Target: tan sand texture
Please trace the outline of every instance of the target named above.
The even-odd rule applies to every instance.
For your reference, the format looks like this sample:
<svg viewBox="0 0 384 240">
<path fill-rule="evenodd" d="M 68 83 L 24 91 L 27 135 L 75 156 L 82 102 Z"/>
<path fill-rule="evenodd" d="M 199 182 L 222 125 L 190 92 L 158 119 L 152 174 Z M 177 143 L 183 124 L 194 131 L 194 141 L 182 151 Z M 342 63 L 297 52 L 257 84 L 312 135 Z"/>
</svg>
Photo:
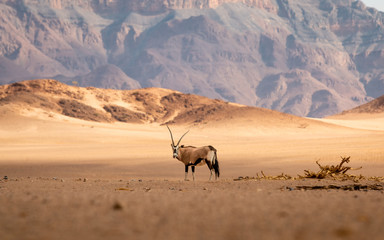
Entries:
<svg viewBox="0 0 384 240">
<path fill-rule="evenodd" d="M 300 191 L 294 187 L 301 185 L 384 184 L 366 180 L 359 182 L 309 179 L 289 180 L 233 181 L 240 176 L 254 176 L 261 171 L 270 175 L 285 173 L 296 176 L 306 169 L 317 170 L 316 160 L 323 164 L 338 164 L 341 156 L 351 156 L 350 166 L 364 168 L 352 173 L 367 176 L 382 176 L 384 171 L 384 119 L 380 113 L 354 113 L 347 118 L 335 117 L 320 120 L 301 118 L 264 109 L 249 107 L 163 89 L 148 89 L 125 91 L 70 87 L 51 80 L 38 80 L 0 87 L 0 217 L 0 239 L 296 239 L 382 239 L 384 218 L 383 191 L 365 190 L 354 191 L 334 190 Z M 217 149 L 221 172 L 220 181 L 208 181 L 209 171 L 206 166 L 196 168 L 196 181 L 184 182 L 184 165 L 172 158 L 171 141 L 166 122 L 170 126 L 176 140 L 189 129 L 181 144 L 198 146 L 212 145 Z"/>
</svg>

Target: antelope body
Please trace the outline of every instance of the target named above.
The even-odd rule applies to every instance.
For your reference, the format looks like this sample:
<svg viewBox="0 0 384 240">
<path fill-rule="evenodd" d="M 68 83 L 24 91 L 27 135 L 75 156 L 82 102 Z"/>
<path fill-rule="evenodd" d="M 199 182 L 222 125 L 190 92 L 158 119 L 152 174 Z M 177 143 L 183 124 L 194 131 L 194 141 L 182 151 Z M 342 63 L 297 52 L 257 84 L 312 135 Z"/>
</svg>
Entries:
<svg viewBox="0 0 384 240">
<path fill-rule="evenodd" d="M 217 159 L 217 151 L 214 147 L 210 146 L 197 147 L 191 146 L 185 146 L 183 145 L 179 146 L 181 139 L 190 131 L 188 131 L 181 137 L 175 146 L 172 133 L 168 126 L 167 127 L 170 133 L 172 142 L 171 146 L 173 151 L 173 157 L 184 163 L 185 167 L 185 179 L 187 182 L 188 170 L 189 166 L 191 166 L 192 172 L 193 180 L 195 180 L 194 174 L 196 166 L 201 166 L 205 164 L 207 165 L 211 173 L 210 178 L 210 181 L 215 170 L 215 180 L 219 177 L 220 173 L 218 160 Z"/>
</svg>

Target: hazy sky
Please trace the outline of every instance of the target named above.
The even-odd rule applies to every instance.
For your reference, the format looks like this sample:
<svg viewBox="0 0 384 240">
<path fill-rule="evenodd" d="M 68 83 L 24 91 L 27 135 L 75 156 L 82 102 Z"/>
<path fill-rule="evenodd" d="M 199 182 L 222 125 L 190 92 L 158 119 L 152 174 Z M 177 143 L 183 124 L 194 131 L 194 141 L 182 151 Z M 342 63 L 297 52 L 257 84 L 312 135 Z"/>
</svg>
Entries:
<svg viewBox="0 0 384 240">
<path fill-rule="evenodd" d="M 373 7 L 379 10 L 380 11 L 384 12 L 384 0 L 360 0 L 366 4 L 364 5 L 370 6 L 368 7 Z"/>
</svg>

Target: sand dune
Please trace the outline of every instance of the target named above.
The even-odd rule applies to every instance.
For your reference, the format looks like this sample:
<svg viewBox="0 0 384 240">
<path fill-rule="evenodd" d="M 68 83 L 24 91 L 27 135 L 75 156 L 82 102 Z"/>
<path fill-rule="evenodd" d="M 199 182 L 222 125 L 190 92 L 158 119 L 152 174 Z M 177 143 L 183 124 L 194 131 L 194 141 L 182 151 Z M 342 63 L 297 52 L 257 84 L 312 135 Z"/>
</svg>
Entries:
<svg viewBox="0 0 384 240">
<path fill-rule="evenodd" d="M 384 130 L 384 95 L 367 103 L 357 107 L 350 110 L 344 111 L 339 114 L 330 116 L 324 119 L 321 119 L 321 121 L 325 122 L 357 129 L 375 130 L 382 131 Z"/>
<path fill-rule="evenodd" d="M 361 129 L 377 131 L 384 131 L 384 114 L 382 113 L 373 114 L 367 113 L 358 113 L 356 114 L 351 114 L 338 116 L 334 116 L 322 119 L 320 120 L 327 123 L 329 123 L 344 126 L 356 129 Z"/>
<path fill-rule="evenodd" d="M 379 114 L 384 112 L 384 95 L 382 96 L 377 98 L 367 103 L 360 106 L 354 108 L 350 110 L 344 111 L 340 114 L 337 115 L 339 116 L 346 116 L 351 115 L 352 117 L 354 113 L 367 114 Z"/>
<path fill-rule="evenodd" d="M 267 109 L 246 106 L 203 97 L 160 88 L 151 88 L 125 91 L 119 90 L 74 87 L 66 85 L 55 80 L 44 79 L 20 82 L 8 85 L 0 86 L 0 105 L 5 111 L 27 116 L 44 119 L 48 116 L 52 119 L 61 119 L 74 120 L 79 119 L 89 121 L 111 123 L 117 122 L 132 123 L 147 123 L 172 124 L 190 126 L 200 126 L 207 125 L 211 126 L 226 125 L 245 125 L 253 123 L 267 127 L 271 126 L 280 127 L 304 128 L 310 125 L 321 125 L 321 123 Z"/>
</svg>

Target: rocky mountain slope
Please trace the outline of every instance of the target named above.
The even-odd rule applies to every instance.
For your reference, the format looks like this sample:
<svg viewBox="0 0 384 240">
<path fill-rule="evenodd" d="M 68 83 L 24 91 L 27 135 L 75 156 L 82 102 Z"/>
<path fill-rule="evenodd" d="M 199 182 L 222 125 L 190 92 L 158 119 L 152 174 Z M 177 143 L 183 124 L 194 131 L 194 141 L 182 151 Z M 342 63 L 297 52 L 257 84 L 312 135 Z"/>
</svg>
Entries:
<svg viewBox="0 0 384 240">
<path fill-rule="evenodd" d="M 134 0 L 130 1 L 116 0 L 23 0 L 0 0 L 0 82 L 7 83 L 24 79 L 43 77 L 51 77 L 66 83 L 107 88 L 132 89 L 143 87 L 162 87 L 248 105 L 268 108 L 301 116 L 319 117 L 336 113 L 355 107 L 383 94 L 384 88 L 384 14 L 353 0 L 206 0 Z"/>
</svg>

